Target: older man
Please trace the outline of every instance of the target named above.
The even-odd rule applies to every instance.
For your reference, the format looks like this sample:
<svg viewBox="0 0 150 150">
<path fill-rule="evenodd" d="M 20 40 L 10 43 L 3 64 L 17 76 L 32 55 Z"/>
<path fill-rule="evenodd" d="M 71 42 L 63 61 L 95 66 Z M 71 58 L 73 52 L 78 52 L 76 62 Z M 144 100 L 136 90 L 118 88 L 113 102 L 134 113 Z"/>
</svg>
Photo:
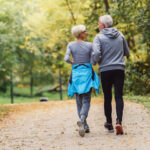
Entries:
<svg viewBox="0 0 150 150">
<path fill-rule="evenodd" d="M 99 66 L 101 77 L 102 86 L 104 95 L 104 107 L 106 119 L 106 122 L 104 126 L 108 131 L 112 132 L 114 131 L 112 123 L 112 104 L 111 106 L 112 98 L 112 87 L 114 84 L 114 90 L 116 105 L 116 112 L 117 116 L 116 123 L 116 134 L 123 134 L 122 122 L 123 110 L 124 106 L 123 97 L 123 89 L 125 74 L 125 61 L 124 56 L 129 56 L 129 48 L 125 38 L 122 33 L 117 30 L 117 29 L 113 27 L 113 21 L 111 16 L 109 15 L 104 15 L 99 18 L 99 28 L 101 32 L 98 34 L 96 36 L 93 43 L 93 48 L 95 61 L 99 63 L 100 66 Z"/>
</svg>

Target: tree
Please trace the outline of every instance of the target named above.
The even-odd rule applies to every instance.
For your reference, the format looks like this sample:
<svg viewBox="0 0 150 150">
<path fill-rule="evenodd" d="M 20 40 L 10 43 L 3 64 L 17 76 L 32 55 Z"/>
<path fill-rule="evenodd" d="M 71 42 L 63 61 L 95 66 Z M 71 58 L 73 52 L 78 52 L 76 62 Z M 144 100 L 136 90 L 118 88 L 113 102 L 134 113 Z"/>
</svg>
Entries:
<svg viewBox="0 0 150 150">
<path fill-rule="evenodd" d="M 21 16 L 21 8 L 20 10 L 18 6 L 21 6 L 21 2 L 20 5 L 17 0 L 13 1 L 13 2 L 9 0 L 4 0 L 6 1 L 0 1 L 0 47 L 1 51 L 0 60 L 0 73 L 4 80 L 3 81 L 1 86 L 3 87 L 3 91 L 6 91 L 7 85 L 6 83 L 10 82 L 11 90 L 11 98 L 13 103 L 13 77 L 14 71 L 17 67 L 17 61 L 18 63 L 17 56 L 18 58 L 18 53 L 20 49 L 19 45 L 23 42 L 23 37 L 22 22 L 23 16 Z M 16 2 L 17 4 L 17 8 L 19 9 L 16 9 Z"/>
</svg>

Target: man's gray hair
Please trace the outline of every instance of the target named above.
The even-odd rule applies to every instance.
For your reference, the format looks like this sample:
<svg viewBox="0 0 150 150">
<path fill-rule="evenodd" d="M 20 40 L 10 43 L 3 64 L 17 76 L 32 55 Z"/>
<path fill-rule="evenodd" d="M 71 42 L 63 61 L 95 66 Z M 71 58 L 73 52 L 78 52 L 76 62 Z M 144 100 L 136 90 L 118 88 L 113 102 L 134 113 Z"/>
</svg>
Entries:
<svg viewBox="0 0 150 150">
<path fill-rule="evenodd" d="M 82 32 L 86 31 L 86 27 L 83 25 L 77 25 L 73 27 L 71 33 L 72 31 L 72 33 L 75 37 L 79 37 L 79 36 Z"/>
<path fill-rule="evenodd" d="M 102 23 L 106 25 L 108 27 L 112 27 L 113 25 L 113 20 L 111 16 L 109 15 L 103 15 L 105 16 L 100 16 L 100 18 L 99 18 L 101 22 Z"/>
</svg>

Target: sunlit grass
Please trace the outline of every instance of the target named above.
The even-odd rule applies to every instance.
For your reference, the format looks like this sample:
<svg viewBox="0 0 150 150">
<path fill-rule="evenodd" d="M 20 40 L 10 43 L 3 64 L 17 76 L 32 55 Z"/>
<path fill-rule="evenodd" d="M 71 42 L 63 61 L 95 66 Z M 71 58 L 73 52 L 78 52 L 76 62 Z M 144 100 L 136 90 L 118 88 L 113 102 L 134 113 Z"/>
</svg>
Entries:
<svg viewBox="0 0 150 150">
<path fill-rule="evenodd" d="M 145 105 L 150 111 L 150 97 L 146 96 L 135 96 L 131 95 L 131 97 L 129 94 L 128 96 L 124 96 L 124 99 L 129 100 L 136 103 L 139 103 Z"/>
<path fill-rule="evenodd" d="M 43 94 L 42 96 L 30 97 L 30 95 L 26 95 L 29 97 L 24 97 L 20 96 L 22 97 L 18 96 L 14 96 L 14 103 L 26 103 L 35 102 L 39 102 L 41 97 L 47 97 L 49 101 L 54 100 L 60 100 L 60 96 L 59 92 L 53 92 L 49 93 L 43 93 Z M 11 100 L 9 94 L 0 94 L 0 104 L 10 104 L 11 102 Z M 67 95 L 67 92 L 65 91 L 63 91 L 63 100 L 68 99 L 69 99 Z"/>
<path fill-rule="evenodd" d="M 23 103 L 38 102 L 40 101 L 40 97 L 47 97 L 49 101 L 61 100 L 60 99 L 60 94 L 59 92 L 55 92 L 47 93 L 49 92 L 44 92 L 42 96 L 36 96 L 30 97 L 30 88 L 23 88 L 15 87 L 14 90 L 15 93 L 17 93 L 25 95 L 25 97 L 23 96 L 14 96 L 14 103 Z M 129 100 L 133 102 L 144 104 L 150 111 L 150 97 L 146 96 L 138 96 L 130 95 L 126 95 L 125 94 L 124 99 Z M 9 89 L 8 90 L 6 93 L 0 93 L 0 104 L 10 104 L 11 102 L 10 96 Z M 63 100 L 67 100 L 72 98 L 69 97 L 67 95 L 67 91 L 63 91 Z M 92 92 L 92 97 L 98 97 L 102 98 L 103 97 L 103 93 L 101 88 L 100 91 L 100 95 L 96 95 L 93 93 Z M 75 95 L 74 97 L 72 99 L 75 99 Z M 36 89 L 36 87 L 33 88 Z"/>
</svg>

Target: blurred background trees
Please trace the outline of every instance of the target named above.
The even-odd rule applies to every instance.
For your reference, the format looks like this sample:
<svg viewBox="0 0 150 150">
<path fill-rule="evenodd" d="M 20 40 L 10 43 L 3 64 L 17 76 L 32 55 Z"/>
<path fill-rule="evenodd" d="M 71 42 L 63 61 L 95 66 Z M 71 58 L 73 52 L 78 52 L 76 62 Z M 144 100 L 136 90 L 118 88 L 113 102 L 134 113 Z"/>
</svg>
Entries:
<svg viewBox="0 0 150 150">
<path fill-rule="evenodd" d="M 50 96 L 52 92 L 60 92 L 60 82 L 61 80 L 62 89 L 66 91 L 68 82 L 68 78 L 71 71 L 71 66 L 63 62 L 67 43 L 68 43 L 74 40 L 70 32 L 71 28 L 76 24 L 84 24 L 87 26 L 88 34 L 88 41 L 92 42 L 95 35 L 99 32 L 98 27 L 98 20 L 100 15 L 109 14 L 114 18 L 114 26 L 120 30 L 125 36 L 128 42 L 130 48 L 131 54 L 130 58 L 127 63 L 126 70 L 125 94 L 135 94 L 144 95 L 150 93 L 150 0 L 69 0 L 26 0 L 0 0 L 0 53 L 1 51 L 0 60 L 0 88 L 1 96 L 4 97 L 4 95 L 25 96 L 35 97 L 36 96 Z M 98 73 L 98 65 L 94 68 Z"/>
</svg>

